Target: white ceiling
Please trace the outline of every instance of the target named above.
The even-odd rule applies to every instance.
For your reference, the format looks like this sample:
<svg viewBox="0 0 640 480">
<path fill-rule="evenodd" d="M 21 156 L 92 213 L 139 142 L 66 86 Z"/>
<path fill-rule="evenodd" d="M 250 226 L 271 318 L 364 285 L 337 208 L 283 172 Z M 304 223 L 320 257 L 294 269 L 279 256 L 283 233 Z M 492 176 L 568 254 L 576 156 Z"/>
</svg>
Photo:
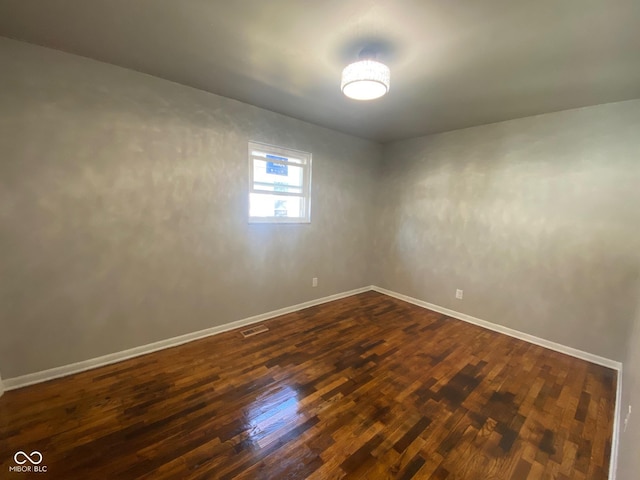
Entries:
<svg viewBox="0 0 640 480">
<path fill-rule="evenodd" d="M 640 0 L 173 0 L 0 0 L 0 35 L 35 43 L 104 61 L 205 90 L 334 129 L 382 142 L 576 107 L 640 97 Z M 346 99 L 339 90 L 341 69 L 365 46 L 374 46 L 392 71 L 390 94 L 370 103 Z"/>
</svg>

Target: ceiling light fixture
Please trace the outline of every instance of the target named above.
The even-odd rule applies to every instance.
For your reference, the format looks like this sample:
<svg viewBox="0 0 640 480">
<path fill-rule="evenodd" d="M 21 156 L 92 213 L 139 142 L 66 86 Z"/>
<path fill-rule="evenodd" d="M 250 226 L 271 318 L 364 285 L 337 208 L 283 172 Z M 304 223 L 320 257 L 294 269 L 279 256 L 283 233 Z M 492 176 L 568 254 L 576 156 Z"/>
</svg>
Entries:
<svg viewBox="0 0 640 480">
<path fill-rule="evenodd" d="M 385 65 L 375 59 L 375 54 L 365 49 L 360 54 L 360 60 L 345 67 L 342 73 L 341 90 L 348 97 L 357 100 L 372 100 L 383 96 L 389 91 L 390 81 L 390 69 Z"/>
</svg>

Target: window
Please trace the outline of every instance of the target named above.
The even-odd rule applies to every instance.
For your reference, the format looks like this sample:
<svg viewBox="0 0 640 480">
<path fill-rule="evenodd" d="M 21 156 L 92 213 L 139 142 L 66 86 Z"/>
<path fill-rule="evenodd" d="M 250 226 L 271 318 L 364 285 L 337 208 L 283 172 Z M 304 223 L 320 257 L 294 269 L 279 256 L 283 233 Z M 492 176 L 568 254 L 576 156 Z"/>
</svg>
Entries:
<svg viewBox="0 0 640 480">
<path fill-rule="evenodd" d="M 302 152 L 249 141 L 249 223 L 310 223 L 310 216 L 311 153 Z"/>
</svg>

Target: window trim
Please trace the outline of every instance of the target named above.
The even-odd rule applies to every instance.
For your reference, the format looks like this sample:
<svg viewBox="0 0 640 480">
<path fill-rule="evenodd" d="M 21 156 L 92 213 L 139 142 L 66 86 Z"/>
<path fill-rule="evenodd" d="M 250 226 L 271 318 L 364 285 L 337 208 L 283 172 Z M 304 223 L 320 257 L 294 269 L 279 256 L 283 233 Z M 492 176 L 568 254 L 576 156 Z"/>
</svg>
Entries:
<svg viewBox="0 0 640 480">
<path fill-rule="evenodd" d="M 248 180 L 247 211 L 249 224 L 311 224 L 311 187 L 312 165 L 312 154 L 304 151 L 277 146 L 255 141 L 248 141 Z M 301 193 L 289 192 L 279 192 L 254 189 L 254 160 L 302 168 L 302 178 Z M 300 217 L 280 217 L 276 216 L 260 217 L 251 217 L 251 203 L 250 194 L 258 194 L 300 198 L 304 215 Z M 252 155 L 257 150 L 272 155 L 298 159 L 301 163 L 283 161 Z M 261 185 L 265 182 L 256 182 Z"/>
</svg>

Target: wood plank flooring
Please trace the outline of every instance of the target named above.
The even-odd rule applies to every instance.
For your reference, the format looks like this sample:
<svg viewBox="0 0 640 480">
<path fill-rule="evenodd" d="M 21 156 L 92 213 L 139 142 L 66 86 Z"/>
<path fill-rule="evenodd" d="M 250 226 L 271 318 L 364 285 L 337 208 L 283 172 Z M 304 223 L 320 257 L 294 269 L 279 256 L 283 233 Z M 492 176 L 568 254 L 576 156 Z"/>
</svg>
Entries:
<svg viewBox="0 0 640 480">
<path fill-rule="evenodd" d="M 270 331 L 245 339 L 236 330 L 77 375 L 5 393 L 0 402 L 0 478 L 95 479 L 233 479 L 516 479 L 606 479 L 609 467 L 616 380 L 616 372 L 462 322 L 374 292 L 368 292 L 264 322 Z M 47 474 L 7 472 L 17 451 L 41 451 Z"/>
</svg>

